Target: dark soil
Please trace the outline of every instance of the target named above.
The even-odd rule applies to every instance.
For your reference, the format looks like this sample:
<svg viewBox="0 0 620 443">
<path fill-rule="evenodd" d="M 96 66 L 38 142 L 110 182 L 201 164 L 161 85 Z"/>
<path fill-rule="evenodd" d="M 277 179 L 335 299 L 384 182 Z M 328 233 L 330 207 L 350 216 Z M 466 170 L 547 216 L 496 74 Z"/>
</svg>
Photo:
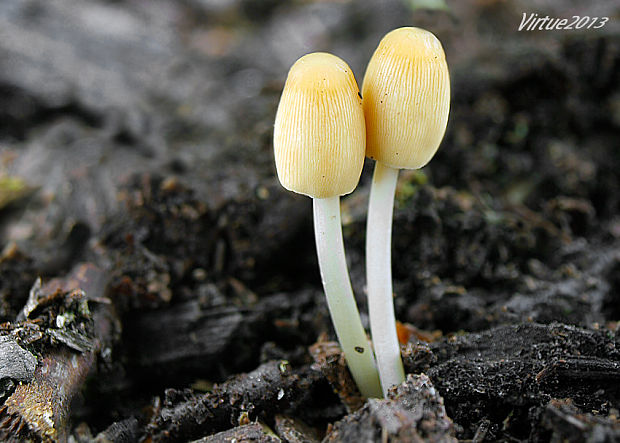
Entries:
<svg viewBox="0 0 620 443">
<path fill-rule="evenodd" d="M 620 442 L 620 6 L 617 2 L 447 1 L 447 10 L 416 9 L 417 1 L 273 1 L 3 0 L 0 4 L 0 335 L 0 438 L 9 441 L 316 441 L 531 441 Z M 271 142 L 274 114 L 289 65 L 306 52 L 329 50 L 348 61 L 360 83 L 368 60 L 383 33 L 408 24 L 432 30 L 443 43 L 451 72 L 452 104 L 447 134 L 434 160 L 420 171 L 401 171 L 393 227 L 393 267 L 395 303 L 407 379 L 384 400 L 359 398 L 336 344 L 322 292 L 313 239 L 310 199 L 282 190 L 275 175 Z M 353 287 L 363 314 L 365 217 L 372 165 L 368 160 L 357 191 L 342 200 L 345 241 Z M 610 16 L 605 27 L 566 31 L 517 31 L 524 12 L 555 17 Z"/>
</svg>

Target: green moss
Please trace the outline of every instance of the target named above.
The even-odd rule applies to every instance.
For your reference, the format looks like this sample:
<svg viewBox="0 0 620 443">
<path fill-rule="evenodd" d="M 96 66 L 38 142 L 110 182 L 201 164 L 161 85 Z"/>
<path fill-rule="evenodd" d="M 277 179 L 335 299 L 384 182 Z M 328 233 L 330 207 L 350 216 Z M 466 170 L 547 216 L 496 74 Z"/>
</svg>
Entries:
<svg viewBox="0 0 620 443">
<path fill-rule="evenodd" d="M 397 205 L 401 207 L 407 205 L 410 200 L 414 197 L 420 187 L 426 185 L 428 182 L 428 178 L 422 170 L 408 170 L 401 173 L 401 177 L 397 186 L 396 195 L 395 197 Z"/>
<path fill-rule="evenodd" d="M 30 193 L 32 189 L 25 181 L 18 177 L 6 176 L 0 176 L 0 209 L 4 208 L 8 205 L 24 197 Z"/>
</svg>

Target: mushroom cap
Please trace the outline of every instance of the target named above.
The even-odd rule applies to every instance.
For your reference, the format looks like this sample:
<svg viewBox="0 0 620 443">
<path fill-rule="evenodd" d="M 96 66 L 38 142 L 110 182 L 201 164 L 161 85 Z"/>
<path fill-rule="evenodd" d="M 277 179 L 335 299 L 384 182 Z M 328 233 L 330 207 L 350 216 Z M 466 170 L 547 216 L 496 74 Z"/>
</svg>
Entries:
<svg viewBox="0 0 620 443">
<path fill-rule="evenodd" d="M 395 168 L 418 169 L 428 163 L 437 150 L 445 132 L 448 118 L 450 102 L 450 78 L 444 52 L 441 43 L 431 32 L 413 27 L 405 27 L 391 31 L 381 40 L 368 65 L 363 82 L 363 105 L 367 128 L 367 156 Z"/>
<path fill-rule="evenodd" d="M 274 130 L 274 150 L 277 173 L 282 186 L 289 190 L 315 198 L 325 198 L 348 194 L 356 187 L 362 170 L 365 153 L 365 124 L 359 89 L 351 69 L 342 59 L 327 53 L 310 53 L 298 59 L 290 69 L 278 107 Z"/>
</svg>

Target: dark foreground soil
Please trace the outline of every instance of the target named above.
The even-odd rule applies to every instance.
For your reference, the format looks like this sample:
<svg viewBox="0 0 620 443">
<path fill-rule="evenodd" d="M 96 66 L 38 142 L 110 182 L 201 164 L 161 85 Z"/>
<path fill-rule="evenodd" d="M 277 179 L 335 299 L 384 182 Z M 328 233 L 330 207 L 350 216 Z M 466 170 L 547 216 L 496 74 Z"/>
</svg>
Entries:
<svg viewBox="0 0 620 443">
<path fill-rule="evenodd" d="M 0 4 L 0 402 L 0 437 L 8 441 L 186 441 L 223 442 L 449 441 L 620 442 L 620 7 L 617 2 L 447 1 L 447 10 L 414 9 L 419 1 L 209 1 L 3 0 Z M 453 98 L 448 132 L 436 157 L 423 170 L 401 172 L 393 228 L 393 264 L 395 303 L 407 380 L 385 400 L 361 398 L 355 390 L 333 336 L 316 263 L 309 199 L 283 191 L 276 180 L 270 144 L 273 118 L 288 67 L 305 52 L 330 50 L 348 61 L 360 82 L 365 65 L 382 34 L 403 24 L 427 27 L 442 40 L 451 70 Z M 345 240 L 353 286 L 363 313 L 365 212 L 372 164 L 367 162 L 358 190 L 342 200 Z M 523 12 L 555 17 L 610 16 L 605 27 L 566 31 L 517 32 Z"/>
</svg>

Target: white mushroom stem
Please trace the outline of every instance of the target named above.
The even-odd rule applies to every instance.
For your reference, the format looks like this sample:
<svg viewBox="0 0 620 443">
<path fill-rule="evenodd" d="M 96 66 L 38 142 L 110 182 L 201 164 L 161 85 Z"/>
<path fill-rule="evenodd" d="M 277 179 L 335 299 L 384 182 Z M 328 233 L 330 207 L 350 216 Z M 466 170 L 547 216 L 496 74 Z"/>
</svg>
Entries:
<svg viewBox="0 0 620 443">
<path fill-rule="evenodd" d="M 320 199 L 313 198 L 314 225 L 318 259 L 324 289 L 332 321 L 350 371 L 362 395 L 368 398 L 372 397 L 381 398 L 381 389 L 372 349 L 362 325 L 350 282 L 345 256 L 341 224 L 339 196 Z"/>
<path fill-rule="evenodd" d="M 404 382 L 404 372 L 396 329 L 393 300 L 391 265 L 391 234 L 395 191 L 399 170 L 377 161 L 373 177 L 370 194 L 367 225 L 366 252 L 366 261 L 368 304 L 371 332 L 383 392 L 386 397 L 389 387 Z"/>
</svg>

